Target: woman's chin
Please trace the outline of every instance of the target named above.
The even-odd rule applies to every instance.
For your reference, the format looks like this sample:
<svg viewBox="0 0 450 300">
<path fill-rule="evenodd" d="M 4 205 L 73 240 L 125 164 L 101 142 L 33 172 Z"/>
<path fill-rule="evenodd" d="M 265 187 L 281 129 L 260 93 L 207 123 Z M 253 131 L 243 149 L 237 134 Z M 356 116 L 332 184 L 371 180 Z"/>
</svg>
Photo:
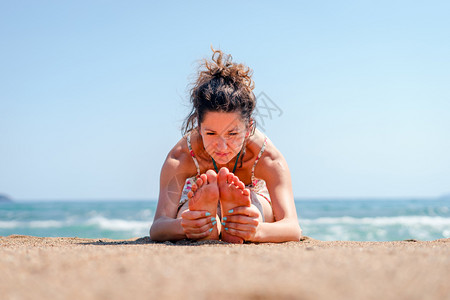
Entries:
<svg viewBox="0 0 450 300">
<path fill-rule="evenodd" d="M 220 165 L 224 165 L 228 164 L 230 160 L 229 159 L 219 158 L 215 158 L 214 161 L 215 159 L 216 164 Z"/>
<path fill-rule="evenodd" d="M 214 155 L 213 157 L 216 163 L 216 164 L 223 165 L 228 164 L 230 161 L 231 155 Z"/>
</svg>

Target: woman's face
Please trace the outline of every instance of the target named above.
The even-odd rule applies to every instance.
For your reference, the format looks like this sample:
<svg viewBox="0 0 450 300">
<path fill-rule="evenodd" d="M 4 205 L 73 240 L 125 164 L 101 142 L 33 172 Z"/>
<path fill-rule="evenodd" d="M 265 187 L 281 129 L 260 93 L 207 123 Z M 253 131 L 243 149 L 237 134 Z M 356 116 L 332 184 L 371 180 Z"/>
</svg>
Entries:
<svg viewBox="0 0 450 300">
<path fill-rule="evenodd" d="M 240 113 L 236 112 L 206 112 L 203 121 L 200 125 L 200 133 L 202 137 L 204 146 L 207 152 L 217 163 L 222 165 L 227 163 L 238 154 L 248 133 L 247 126 L 242 120 Z"/>
</svg>

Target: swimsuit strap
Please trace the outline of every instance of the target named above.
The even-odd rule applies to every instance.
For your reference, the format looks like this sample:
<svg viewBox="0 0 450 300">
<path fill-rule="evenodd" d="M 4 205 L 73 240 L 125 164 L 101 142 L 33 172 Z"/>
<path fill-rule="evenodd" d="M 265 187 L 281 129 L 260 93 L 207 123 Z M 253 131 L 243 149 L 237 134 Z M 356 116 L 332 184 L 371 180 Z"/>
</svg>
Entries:
<svg viewBox="0 0 450 300">
<path fill-rule="evenodd" d="M 238 154 L 236 159 L 234 167 L 232 173 L 234 173 L 236 169 L 238 161 L 240 155 L 242 150 L 238 153 Z M 219 172 L 218 168 L 215 161 L 211 156 L 213 164 L 215 169 L 218 174 Z"/>
<path fill-rule="evenodd" d="M 254 175 L 254 171 L 257 163 L 261 157 L 265 149 L 267 142 L 267 137 L 266 135 L 264 142 L 258 155 L 252 168 L 252 172 L 251 179 L 253 185 L 256 185 L 256 179 Z"/>
<path fill-rule="evenodd" d="M 200 176 L 200 170 L 198 162 L 192 149 L 190 138 L 191 137 L 190 132 L 187 136 L 187 145 L 190 152 L 191 156 L 194 161 L 197 171 L 197 176 Z"/>
</svg>

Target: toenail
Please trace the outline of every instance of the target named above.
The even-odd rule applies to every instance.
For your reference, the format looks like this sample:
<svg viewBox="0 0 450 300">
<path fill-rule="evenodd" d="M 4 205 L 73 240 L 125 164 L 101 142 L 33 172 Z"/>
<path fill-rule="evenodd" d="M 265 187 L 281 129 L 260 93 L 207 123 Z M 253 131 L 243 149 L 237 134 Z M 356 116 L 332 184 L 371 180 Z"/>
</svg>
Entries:
<svg viewBox="0 0 450 300">
<path fill-rule="evenodd" d="M 211 224 L 214 225 L 218 222 L 215 221 Z"/>
<path fill-rule="evenodd" d="M 213 228 L 211 228 L 210 227 L 209 232 L 212 232 Z"/>
<path fill-rule="evenodd" d="M 215 221 L 217 219 L 215 217 L 211 217 L 211 221 Z"/>
<path fill-rule="evenodd" d="M 225 222 L 220 223 L 225 226 Z"/>
<path fill-rule="evenodd" d="M 228 231 L 228 228 L 225 228 L 226 231 Z"/>
<path fill-rule="evenodd" d="M 227 217 L 223 217 L 223 221 L 226 221 L 227 219 Z"/>
<path fill-rule="evenodd" d="M 212 215 L 208 212 L 207 211 L 205 215 L 208 216 Z"/>
<path fill-rule="evenodd" d="M 233 213 L 234 210 L 232 209 L 227 212 L 229 213 Z"/>
</svg>

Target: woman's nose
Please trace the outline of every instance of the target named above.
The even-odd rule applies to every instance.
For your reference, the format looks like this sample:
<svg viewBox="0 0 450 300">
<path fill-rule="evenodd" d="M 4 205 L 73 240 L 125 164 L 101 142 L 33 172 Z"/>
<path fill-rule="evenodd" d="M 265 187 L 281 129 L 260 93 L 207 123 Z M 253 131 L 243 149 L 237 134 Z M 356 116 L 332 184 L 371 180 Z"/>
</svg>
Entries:
<svg viewBox="0 0 450 300">
<path fill-rule="evenodd" d="M 227 144 L 225 138 L 221 137 L 218 137 L 217 146 L 218 150 L 225 150 L 227 148 Z"/>
</svg>

